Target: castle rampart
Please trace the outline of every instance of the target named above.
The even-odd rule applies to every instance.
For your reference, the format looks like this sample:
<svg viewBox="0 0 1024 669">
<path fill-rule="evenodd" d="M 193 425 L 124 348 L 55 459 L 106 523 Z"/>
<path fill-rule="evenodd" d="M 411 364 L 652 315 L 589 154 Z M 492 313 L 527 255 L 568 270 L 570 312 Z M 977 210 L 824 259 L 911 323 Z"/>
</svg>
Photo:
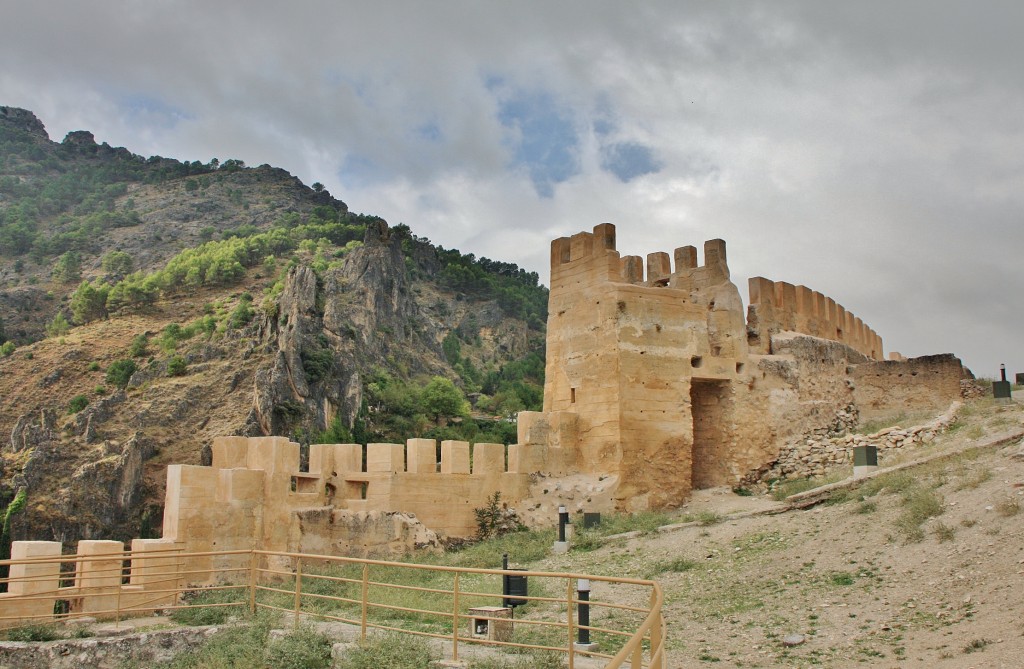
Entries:
<svg viewBox="0 0 1024 669">
<path fill-rule="evenodd" d="M 748 342 L 752 351 L 763 354 L 771 353 L 771 335 L 781 331 L 796 332 L 843 343 L 867 357 L 876 360 L 884 360 L 882 339 L 860 319 L 830 298 L 801 285 L 797 286 L 784 282 L 775 282 L 763 277 L 753 277 L 748 282 L 750 304 L 748 310 L 749 335 Z"/>
</svg>

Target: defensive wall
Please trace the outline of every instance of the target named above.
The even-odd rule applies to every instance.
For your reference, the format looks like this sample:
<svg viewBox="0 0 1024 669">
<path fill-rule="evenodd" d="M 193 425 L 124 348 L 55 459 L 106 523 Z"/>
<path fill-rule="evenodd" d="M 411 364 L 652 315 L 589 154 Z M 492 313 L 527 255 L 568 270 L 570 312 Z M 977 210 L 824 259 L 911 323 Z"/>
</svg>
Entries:
<svg viewBox="0 0 1024 669">
<path fill-rule="evenodd" d="M 731 280 L 724 240 L 705 241 L 701 265 L 695 245 L 624 258 L 616 249 L 616 228 L 605 224 L 552 242 L 544 411 L 519 431 L 521 443 L 559 447 L 562 453 L 574 453 L 578 471 L 611 473 L 619 478 L 614 507 L 627 510 L 677 505 L 695 488 L 734 484 L 778 459 L 788 444 L 829 424 L 845 407 L 861 402 L 874 406 L 892 388 L 902 389 L 890 398 L 940 411 L 960 395 L 957 380 L 965 375 L 958 359 L 951 357 L 929 373 L 928 392 L 919 393 L 919 378 L 908 361 L 883 364 L 882 340 L 869 326 L 834 300 L 808 288 L 758 277 L 749 281 L 751 304 L 746 314 L 737 288 Z"/>
<path fill-rule="evenodd" d="M 212 442 L 212 466 L 169 465 L 162 536 L 179 538 L 190 552 L 261 549 L 272 551 L 362 555 L 367 556 L 403 553 L 415 546 L 436 545 L 437 535 L 471 537 L 477 529 L 474 509 L 482 507 L 496 491 L 506 500 L 521 500 L 528 496 L 529 472 L 541 470 L 540 447 L 486 443 L 409 439 L 406 444 L 314 444 L 309 447 L 308 469 L 300 467 L 300 445 L 283 437 L 219 437 Z M 194 567 L 205 569 L 215 566 L 203 563 Z"/>
<path fill-rule="evenodd" d="M 748 320 L 750 333 L 748 339 L 752 350 L 764 354 L 770 353 L 770 339 L 772 334 L 782 331 L 796 332 L 843 343 L 871 359 L 884 360 L 882 339 L 858 317 L 830 298 L 801 285 L 772 281 L 763 277 L 754 277 L 748 280 L 749 297 Z"/>
<path fill-rule="evenodd" d="M 212 466 L 169 465 L 162 539 L 133 541 L 133 550 L 202 552 L 258 550 L 352 556 L 390 555 L 437 543 L 439 535 L 462 538 L 476 533 L 475 511 L 495 493 L 531 521 L 553 520 L 556 506 L 572 500 L 574 510 L 627 511 L 677 506 L 695 489 L 735 484 L 790 462 L 842 461 L 831 452 L 846 449 L 846 442 L 830 441 L 812 453 L 790 453 L 811 435 L 842 436 L 830 430 L 840 416 L 872 416 L 904 410 L 942 410 L 960 396 L 960 381 L 970 375 L 953 355 L 882 362 L 882 339 L 836 302 L 808 289 L 758 277 L 751 281 L 750 322 L 728 267 L 724 241 L 705 241 L 701 265 L 694 245 L 641 256 L 619 257 L 614 225 L 603 225 L 551 243 L 551 280 L 543 412 L 520 412 L 516 445 L 411 438 L 404 444 L 312 444 L 306 466 L 300 465 L 300 446 L 284 437 L 220 437 L 212 443 Z M 228 557 L 197 557 L 184 566 L 186 571 L 238 568 Z M 146 565 L 132 563 L 128 583 L 119 585 L 118 596 L 133 596 L 130 587 L 145 587 Z M 66 588 L 92 587 L 86 574 Z M 38 545 L 23 550 L 60 552 L 60 547 Z M 81 542 L 78 552 L 98 550 L 91 543 Z"/>
</svg>

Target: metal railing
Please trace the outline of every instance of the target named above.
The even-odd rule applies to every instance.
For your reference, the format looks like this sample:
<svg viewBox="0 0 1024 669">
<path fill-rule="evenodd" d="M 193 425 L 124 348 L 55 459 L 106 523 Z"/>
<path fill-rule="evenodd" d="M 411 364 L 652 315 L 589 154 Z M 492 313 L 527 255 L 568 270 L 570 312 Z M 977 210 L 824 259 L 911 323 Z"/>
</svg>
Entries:
<svg viewBox="0 0 1024 669">
<path fill-rule="evenodd" d="M 564 653 L 569 669 L 580 656 L 604 659 L 606 668 L 666 669 L 663 593 L 656 581 L 555 572 L 471 568 L 271 551 L 231 551 L 192 553 L 170 551 L 163 553 L 123 553 L 0 561 L 15 574 L 0 581 L 0 629 L 75 619 L 84 616 L 115 621 L 161 611 L 176 617 L 195 610 L 244 613 L 267 610 L 291 613 L 296 625 L 300 619 L 331 621 L 352 626 L 363 640 L 372 629 L 439 639 L 448 644 L 455 661 L 466 644 L 493 646 L 500 649 Z M 515 596 L 525 603 L 513 618 L 504 604 L 502 577 L 510 575 L 529 578 L 530 594 Z M 583 600 L 576 590 L 580 579 L 588 579 L 593 591 Z M 589 607 L 586 625 L 579 624 L 580 606 Z M 578 643 L 582 637 L 594 643 Z"/>
</svg>

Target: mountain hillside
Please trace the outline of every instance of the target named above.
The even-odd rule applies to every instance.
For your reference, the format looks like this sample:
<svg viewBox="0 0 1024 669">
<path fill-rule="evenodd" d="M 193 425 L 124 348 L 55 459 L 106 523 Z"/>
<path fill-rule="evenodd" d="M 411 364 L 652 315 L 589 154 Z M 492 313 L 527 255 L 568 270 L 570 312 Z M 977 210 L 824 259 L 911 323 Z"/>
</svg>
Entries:
<svg viewBox="0 0 1024 669">
<path fill-rule="evenodd" d="M 515 438 L 515 424 L 505 419 L 520 409 L 541 406 L 547 292 L 536 276 L 511 265 L 435 246 L 403 225 L 392 227 L 378 217 L 354 214 L 318 184 L 309 188 L 283 170 L 265 166 L 250 168 L 235 160 L 188 163 L 161 157 L 146 158 L 95 141 L 90 133 L 78 130 L 56 144 L 31 112 L 0 106 L 0 398 L 0 433 L 4 439 L 0 473 L 0 509 L 24 489 L 27 506 L 13 517 L 9 540 L 150 537 L 160 526 L 164 466 L 169 463 L 201 463 L 212 437 L 230 434 L 288 436 L 300 442 L 399 441 L 418 436 L 509 442 Z"/>
</svg>

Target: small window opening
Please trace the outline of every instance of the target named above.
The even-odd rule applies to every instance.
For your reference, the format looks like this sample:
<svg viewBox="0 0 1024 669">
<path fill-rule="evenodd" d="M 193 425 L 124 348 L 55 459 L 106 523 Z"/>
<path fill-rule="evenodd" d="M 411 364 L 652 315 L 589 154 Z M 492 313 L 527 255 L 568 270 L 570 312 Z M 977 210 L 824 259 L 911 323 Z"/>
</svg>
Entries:
<svg viewBox="0 0 1024 669">
<path fill-rule="evenodd" d="M 703 361 L 701 356 L 693 356 L 691 359 L 691 366 L 694 368 L 698 368 L 702 366 Z"/>
<path fill-rule="evenodd" d="M 570 403 L 575 404 L 576 402 L 576 388 L 571 388 L 570 391 Z"/>
<path fill-rule="evenodd" d="M 743 372 L 745 368 L 745 364 L 741 362 L 737 362 L 735 367 L 736 369 L 736 373 L 739 374 L 743 373 Z"/>
</svg>

